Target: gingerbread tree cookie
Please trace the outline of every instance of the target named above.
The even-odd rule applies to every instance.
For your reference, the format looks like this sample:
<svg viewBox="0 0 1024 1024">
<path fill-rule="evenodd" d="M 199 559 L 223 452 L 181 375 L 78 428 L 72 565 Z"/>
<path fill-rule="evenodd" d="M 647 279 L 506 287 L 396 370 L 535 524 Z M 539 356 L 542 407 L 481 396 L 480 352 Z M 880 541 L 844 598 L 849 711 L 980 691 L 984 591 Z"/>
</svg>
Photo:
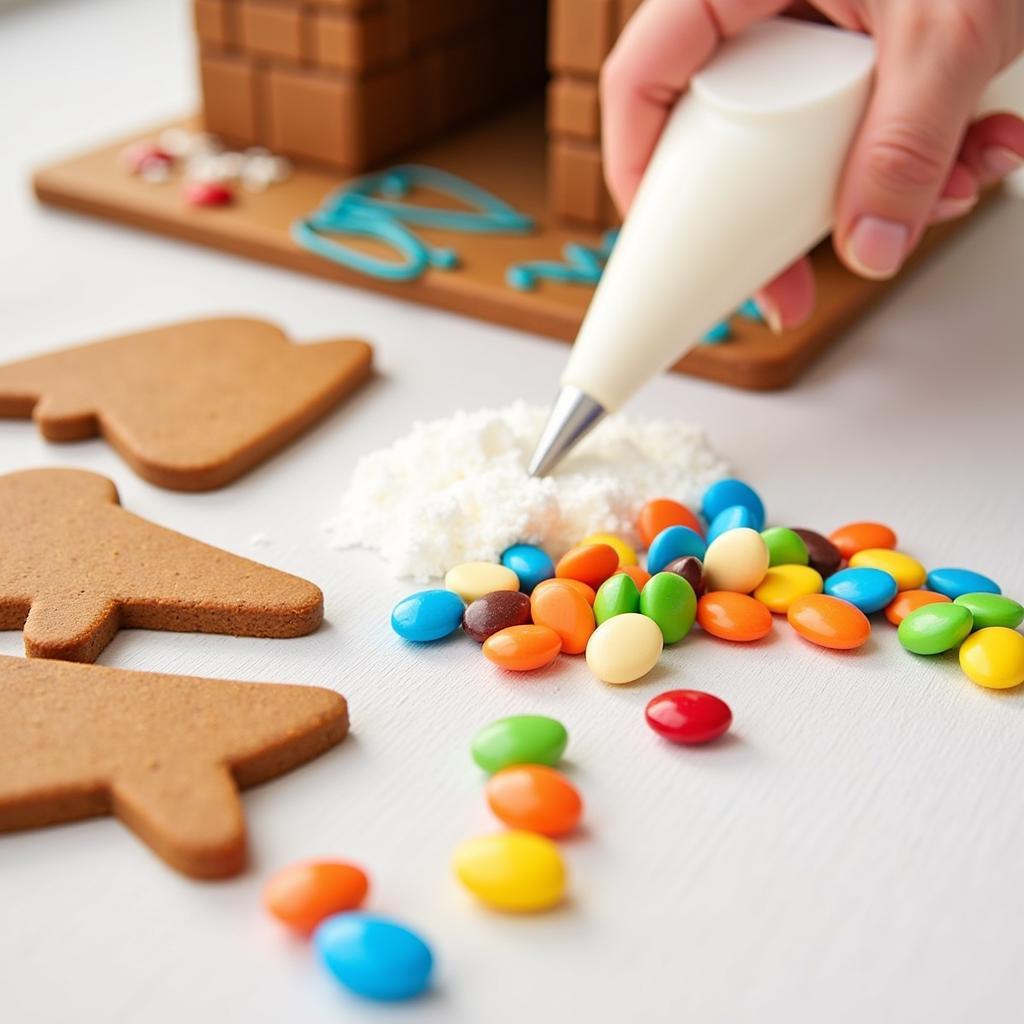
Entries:
<svg viewBox="0 0 1024 1024">
<path fill-rule="evenodd" d="M 34 418 L 46 439 L 69 441 L 102 435 L 140 476 L 161 487 L 189 491 L 210 490 L 228 483 L 277 451 L 333 407 L 370 375 L 372 350 L 364 341 L 346 340 L 296 345 L 279 328 L 253 319 L 211 319 L 181 323 L 84 345 L 0 366 L 0 418 Z"/>
<path fill-rule="evenodd" d="M 344 738 L 348 726 L 346 701 L 333 691 L 314 687 L 226 681 L 0 656 L 0 833 L 106 814 L 116 815 L 173 868 L 196 878 L 219 878 L 237 874 L 245 866 L 246 846 L 244 816 L 237 789 L 266 781 L 318 756 Z"/>
<path fill-rule="evenodd" d="M 323 619 L 323 594 L 314 584 L 160 527 L 121 508 L 114 483 L 102 476 L 80 470 L 40 469 L 0 475 L 0 629 L 23 629 L 27 656 L 93 662 L 121 627 L 266 637 L 294 637 L 313 632 Z"/>
</svg>

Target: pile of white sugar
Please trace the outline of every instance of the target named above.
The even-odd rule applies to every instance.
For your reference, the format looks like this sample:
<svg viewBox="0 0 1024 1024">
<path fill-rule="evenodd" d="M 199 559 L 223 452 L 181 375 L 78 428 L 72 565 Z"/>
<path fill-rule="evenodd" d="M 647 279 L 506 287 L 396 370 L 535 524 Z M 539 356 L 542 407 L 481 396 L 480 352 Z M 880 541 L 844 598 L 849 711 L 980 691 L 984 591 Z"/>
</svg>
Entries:
<svg viewBox="0 0 1024 1024">
<path fill-rule="evenodd" d="M 603 421 L 549 477 L 533 479 L 527 475 L 526 465 L 546 419 L 546 410 L 518 403 L 505 408 L 456 413 L 448 418 L 414 424 L 411 432 L 388 447 L 363 457 L 358 463 L 336 519 L 329 524 L 334 548 L 363 547 L 380 553 L 394 575 L 426 581 L 467 560 L 497 561 L 505 548 L 517 542 L 538 543 L 555 558 L 592 532 L 613 532 L 636 543 L 636 518 L 643 503 L 666 496 L 696 506 L 708 484 L 726 475 L 728 467 L 710 447 L 702 430 L 680 422 L 612 416 Z"/>
</svg>

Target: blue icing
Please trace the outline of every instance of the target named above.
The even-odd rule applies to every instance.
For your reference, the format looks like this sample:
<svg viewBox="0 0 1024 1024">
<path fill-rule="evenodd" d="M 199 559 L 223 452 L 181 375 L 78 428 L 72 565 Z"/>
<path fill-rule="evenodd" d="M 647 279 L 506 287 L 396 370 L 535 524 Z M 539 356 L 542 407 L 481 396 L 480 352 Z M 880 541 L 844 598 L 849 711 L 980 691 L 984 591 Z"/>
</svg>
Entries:
<svg viewBox="0 0 1024 1024">
<path fill-rule="evenodd" d="M 730 338 L 732 333 L 728 320 L 722 320 L 705 333 L 701 340 L 704 344 L 717 344 Z"/>
<path fill-rule="evenodd" d="M 617 235 L 617 230 L 613 229 L 604 234 L 599 245 L 595 247 L 576 242 L 567 243 L 563 249 L 564 262 L 543 260 L 522 262 L 510 265 L 506 273 L 506 282 L 512 287 L 521 291 L 533 291 L 542 279 L 565 283 L 579 284 L 592 287 L 597 286 Z"/>
<path fill-rule="evenodd" d="M 741 305 L 737 311 L 738 315 L 747 319 L 763 324 L 765 321 L 759 307 L 753 299 L 747 299 Z"/>
</svg>

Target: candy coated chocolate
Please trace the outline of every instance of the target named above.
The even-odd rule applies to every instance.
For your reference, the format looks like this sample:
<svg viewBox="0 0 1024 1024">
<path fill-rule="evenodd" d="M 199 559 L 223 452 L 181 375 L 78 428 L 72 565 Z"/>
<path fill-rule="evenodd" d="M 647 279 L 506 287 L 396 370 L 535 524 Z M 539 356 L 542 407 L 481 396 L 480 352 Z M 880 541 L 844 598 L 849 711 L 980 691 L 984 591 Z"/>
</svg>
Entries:
<svg viewBox="0 0 1024 1024">
<path fill-rule="evenodd" d="M 705 589 L 703 565 L 700 559 L 694 556 L 685 556 L 674 560 L 665 566 L 664 571 L 675 573 L 688 581 L 698 598 L 703 594 Z"/>
<path fill-rule="evenodd" d="M 842 563 L 842 556 L 838 549 L 829 539 L 813 530 L 793 527 L 793 531 L 803 540 L 808 552 L 810 567 L 816 570 L 824 579 L 836 572 Z"/>
<path fill-rule="evenodd" d="M 477 599 L 466 608 L 462 623 L 465 633 L 480 644 L 493 634 L 507 627 L 527 624 L 531 622 L 531 604 L 529 596 L 519 591 L 495 591 Z"/>
</svg>

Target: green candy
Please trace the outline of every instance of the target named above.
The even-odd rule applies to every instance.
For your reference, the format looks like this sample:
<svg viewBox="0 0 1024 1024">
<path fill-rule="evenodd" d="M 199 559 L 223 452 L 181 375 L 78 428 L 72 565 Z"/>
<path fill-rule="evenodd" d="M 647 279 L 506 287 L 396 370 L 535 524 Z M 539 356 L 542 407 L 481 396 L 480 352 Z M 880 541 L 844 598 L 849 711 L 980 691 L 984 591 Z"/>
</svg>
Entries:
<svg viewBox="0 0 1024 1024">
<path fill-rule="evenodd" d="M 1014 629 L 1024 621 L 1024 605 L 1006 596 L 989 593 L 969 593 L 956 598 L 954 604 L 968 608 L 973 616 L 973 630 L 996 626 L 1001 626 Z"/>
<path fill-rule="evenodd" d="M 617 573 L 606 580 L 597 591 L 593 608 L 596 621 L 598 625 L 611 618 L 621 614 L 637 612 L 640 608 L 641 594 L 634 580 L 627 573 Z"/>
<path fill-rule="evenodd" d="M 768 549 L 770 567 L 788 564 L 809 565 L 808 549 L 803 539 L 792 529 L 781 527 L 773 527 L 761 531 L 761 535 Z"/>
<path fill-rule="evenodd" d="M 552 766 L 558 763 L 568 744 L 568 735 L 564 726 L 556 720 L 542 715 L 521 715 L 496 720 L 480 730 L 472 741 L 471 754 L 478 766 L 490 774 L 512 765 L 523 764 L 540 764 Z"/>
<path fill-rule="evenodd" d="M 898 638 L 903 647 L 913 653 L 921 655 L 934 655 L 948 651 L 958 646 L 972 632 L 973 616 L 969 608 L 954 603 L 936 603 L 922 606 L 913 611 L 904 618 L 898 627 Z"/>
<path fill-rule="evenodd" d="M 645 585 L 640 595 L 640 612 L 655 622 L 661 630 L 665 644 L 676 643 L 688 634 L 695 621 L 697 602 L 693 588 L 687 580 L 673 572 L 663 571 L 653 576 Z"/>
</svg>

